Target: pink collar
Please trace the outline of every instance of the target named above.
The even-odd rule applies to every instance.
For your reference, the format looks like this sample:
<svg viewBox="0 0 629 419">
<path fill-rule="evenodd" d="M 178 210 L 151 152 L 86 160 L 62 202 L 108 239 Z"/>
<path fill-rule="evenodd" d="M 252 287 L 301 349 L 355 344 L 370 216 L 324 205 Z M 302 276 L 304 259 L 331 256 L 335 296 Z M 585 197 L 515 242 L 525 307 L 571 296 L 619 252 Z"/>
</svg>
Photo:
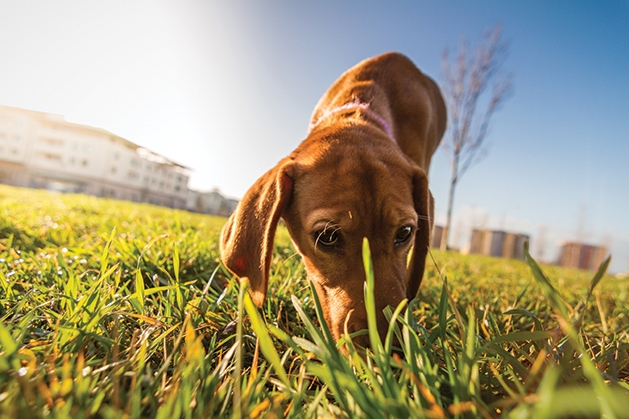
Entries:
<svg viewBox="0 0 629 419">
<path fill-rule="evenodd" d="M 369 104 L 355 100 L 333 109 L 328 109 L 318 118 L 316 122 L 310 124 L 310 130 L 314 129 L 317 126 L 325 119 L 334 114 L 348 110 L 361 110 L 370 117 L 376 120 L 381 126 L 388 137 L 395 141 L 390 125 L 383 117 L 369 108 Z"/>
</svg>

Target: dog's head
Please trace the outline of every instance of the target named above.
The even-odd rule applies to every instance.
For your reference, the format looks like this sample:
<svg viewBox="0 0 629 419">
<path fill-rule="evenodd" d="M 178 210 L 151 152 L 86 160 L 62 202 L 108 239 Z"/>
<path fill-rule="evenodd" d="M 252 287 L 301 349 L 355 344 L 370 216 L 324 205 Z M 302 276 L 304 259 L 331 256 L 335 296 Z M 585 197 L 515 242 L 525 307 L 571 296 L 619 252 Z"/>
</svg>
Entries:
<svg viewBox="0 0 629 419">
<path fill-rule="evenodd" d="M 379 333 L 384 336 L 387 326 L 382 310 L 388 305 L 395 307 L 405 298 L 415 298 L 422 279 L 432 223 L 432 201 L 425 172 L 392 145 L 383 141 L 368 141 L 369 134 L 355 127 L 310 137 L 292 154 L 264 175 L 249 189 L 224 227 L 221 239 L 221 253 L 224 264 L 236 275 L 250 279 L 253 301 L 260 306 L 265 301 L 276 226 L 280 217 L 284 219 L 295 247 L 304 259 L 309 279 L 313 281 L 329 327 L 337 341 L 341 336 L 347 323 L 350 333 L 368 327 L 364 301 L 364 273 L 362 257 L 362 244 L 364 236 L 369 240 L 375 275 L 375 291 Z M 410 262 L 407 256 L 413 247 Z M 358 343 L 363 344 L 367 341 L 359 338 Z"/>
</svg>

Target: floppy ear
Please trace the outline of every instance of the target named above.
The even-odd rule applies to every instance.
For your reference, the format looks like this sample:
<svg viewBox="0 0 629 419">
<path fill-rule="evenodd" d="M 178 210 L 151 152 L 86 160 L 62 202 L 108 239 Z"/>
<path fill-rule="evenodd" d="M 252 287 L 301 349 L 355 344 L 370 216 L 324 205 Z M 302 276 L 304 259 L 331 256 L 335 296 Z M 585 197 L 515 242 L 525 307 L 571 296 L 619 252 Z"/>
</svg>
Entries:
<svg viewBox="0 0 629 419">
<path fill-rule="evenodd" d="M 292 194 L 293 182 L 291 176 L 292 162 L 283 160 L 256 181 L 239 203 L 236 209 L 222 229 L 220 245 L 221 258 L 224 264 L 231 272 L 240 277 L 247 277 L 250 282 L 250 291 L 253 301 L 257 306 L 261 306 L 266 298 L 269 272 L 277 223 Z"/>
<path fill-rule="evenodd" d="M 429 248 L 433 224 L 434 200 L 428 188 L 428 182 L 426 174 L 423 170 L 418 168 L 413 179 L 413 192 L 414 204 L 418 217 L 418 224 L 413 251 L 407 274 L 407 298 L 410 300 L 416 297 L 419 288 L 423 277 L 427 255 Z"/>
</svg>

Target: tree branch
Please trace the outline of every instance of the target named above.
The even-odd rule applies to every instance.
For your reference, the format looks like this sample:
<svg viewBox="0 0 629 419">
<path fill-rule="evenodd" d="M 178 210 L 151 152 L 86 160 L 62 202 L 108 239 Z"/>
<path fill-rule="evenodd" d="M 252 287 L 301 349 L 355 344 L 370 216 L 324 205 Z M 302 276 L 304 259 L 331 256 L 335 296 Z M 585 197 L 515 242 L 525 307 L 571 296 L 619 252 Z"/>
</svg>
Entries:
<svg viewBox="0 0 629 419">
<path fill-rule="evenodd" d="M 487 30 L 484 34 L 483 40 L 475 50 L 474 54 L 470 54 L 469 42 L 460 41 L 456 55 L 451 59 L 449 49 L 444 49 L 442 56 L 442 68 L 445 82 L 442 88 L 448 106 L 449 120 L 448 134 L 442 143 L 448 157 L 452 169 L 446 227 L 450 226 L 454 189 L 461 177 L 474 165 L 487 155 L 487 149 L 484 143 L 488 133 L 492 117 L 502 104 L 512 94 L 513 75 L 503 76 L 500 70 L 505 60 L 509 47 L 508 43 L 501 41 L 502 27 L 497 25 L 493 30 Z M 491 86 L 491 93 L 484 112 L 478 111 L 483 105 L 486 91 Z M 449 232 L 447 228 L 446 239 Z"/>
</svg>

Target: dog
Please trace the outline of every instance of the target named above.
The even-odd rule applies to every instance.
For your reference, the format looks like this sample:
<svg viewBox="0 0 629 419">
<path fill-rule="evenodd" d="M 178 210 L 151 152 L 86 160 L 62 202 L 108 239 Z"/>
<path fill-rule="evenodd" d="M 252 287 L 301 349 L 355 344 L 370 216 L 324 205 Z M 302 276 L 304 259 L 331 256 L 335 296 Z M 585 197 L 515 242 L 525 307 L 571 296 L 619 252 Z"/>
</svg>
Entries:
<svg viewBox="0 0 629 419">
<path fill-rule="evenodd" d="M 284 220 L 294 246 L 303 259 L 308 277 L 313 283 L 328 325 L 337 342 L 347 328 L 350 333 L 368 328 L 364 299 L 365 274 L 362 257 L 363 237 L 369 240 L 374 271 L 378 331 L 383 338 L 389 326 L 382 311 L 387 306 L 396 307 L 402 300 L 415 298 L 423 276 L 433 223 L 434 200 L 429 190 L 427 176 L 432 156 L 439 144 L 446 128 L 446 107 L 438 86 L 406 57 L 398 53 L 388 53 L 361 62 L 344 73 L 326 92 L 315 107 L 306 139 L 290 154 L 256 181 L 246 193 L 222 229 L 220 249 L 222 262 L 235 276 L 249 278 L 251 299 L 260 307 L 265 301 L 276 228 L 280 219 Z M 366 347 L 368 336 L 357 336 L 354 342 Z"/>
</svg>

